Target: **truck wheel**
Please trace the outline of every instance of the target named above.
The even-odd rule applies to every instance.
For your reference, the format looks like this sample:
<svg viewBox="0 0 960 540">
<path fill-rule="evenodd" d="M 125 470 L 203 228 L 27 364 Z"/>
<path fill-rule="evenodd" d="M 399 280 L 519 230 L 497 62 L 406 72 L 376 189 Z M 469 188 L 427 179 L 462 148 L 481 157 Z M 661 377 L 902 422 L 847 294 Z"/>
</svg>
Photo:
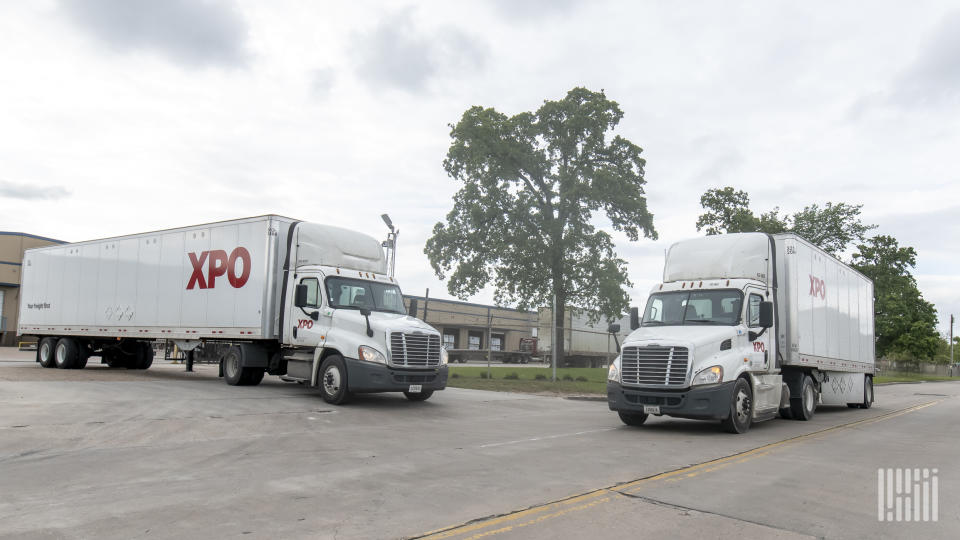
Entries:
<svg viewBox="0 0 960 540">
<path fill-rule="evenodd" d="M 146 342 L 138 342 L 134 356 L 127 364 L 128 369 L 146 370 L 151 366 L 154 358 L 154 351 L 150 343 Z"/>
<path fill-rule="evenodd" d="M 749 382 L 743 378 L 739 378 L 734 386 L 731 402 L 729 416 L 720 423 L 724 429 L 730 433 L 741 434 L 749 430 L 752 420 L 752 391 Z"/>
<path fill-rule="evenodd" d="M 55 351 L 57 343 L 57 338 L 47 337 L 41 340 L 38 346 L 37 354 L 40 365 L 45 368 L 56 368 Z"/>
<path fill-rule="evenodd" d="M 344 362 L 341 356 L 337 355 L 331 355 L 325 359 L 321 366 L 319 376 L 319 385 L 323 399 L 329 403 L 337 405 L 345 403 L 349 398 L 347 373 Z"/>
<path fill-rule="evenodd" d="M 101 353 L 101 360 L 110 368 L 127 368 L 128 360 L 119 350 L 110 348 L 112 349 L 104 349 Z"/>
<path fill-rule="evenodd" d="M 779 408 L 778 412 L 781 418 L 786 419 L 793 419 L 792 414 L 790 406 Z"/>
<path fill-rule="evenodd" d="M 241 384 L 248 386 L 256 386 L 263 380 L 265 372 L 264 368 L 244 368 L 241 378 Z"/>
<path fill-rule="evenodd" d="M 805 374 L 802 379 L 800 396 L 791 398 L 790 402 L 791 414 L 794 419 L 806 421 L 813 418 L 816 406 L 816 391 L 812 378 Z"/>
<path fill-rule="evenodd" d="M 79 361 L 79 348 L 74 340 L 70 338 L 62 338 L 57 341 L 55 352 L 55 358 L 56 366 L 61 369 L 74 369 Z"/>
<path fill-rule="evenodd" d="M 640 426 L 644 424 L 648 417 L 648 415 L 643 413 L 632 413 L 618 412 L 619 417 L 624 424 L 630 426 Z"/>
<path fill-rule="evenodd" d="M 874 394 L 872 381 L 872 377 L 866 376 L 865 375 L 864 402 L 858 406 L 863 409 L 870 409 L 874 400 Z"/>
<path fill-rule="evenodd" d="M 243 370 L 241 366 L 241 358 L 239 348 L 231 347 L 226 353 L 222 359 L 222 368 L 224 379 L 228 385 L 234 386 L 243 385 Z"/>
<path fill-rule="evenodd" d="M 402 392 L 408 400 L 416 402 L 425 401 L 430 398 L 433 394 L 435 390 L 425 390 L 417 393 L 406 392 Z"/>
</svg>

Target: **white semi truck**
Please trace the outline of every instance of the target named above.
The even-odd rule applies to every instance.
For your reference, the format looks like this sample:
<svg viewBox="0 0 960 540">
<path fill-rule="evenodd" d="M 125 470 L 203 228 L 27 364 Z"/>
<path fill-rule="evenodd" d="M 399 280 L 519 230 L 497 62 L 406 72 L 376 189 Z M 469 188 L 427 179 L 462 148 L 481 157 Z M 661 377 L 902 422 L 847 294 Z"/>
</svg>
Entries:
<svg viewBox="0 0 960 540">
<path fill-rule="evenodd" d="M 632 333 L 625 339 L 620 357 L 608 368 L 608 405 L 627 425 L 641 425 L 651 414 L 687 418 L 720 420 L 727 431 L 745 433 L 752 423 L 777 417 L 810 420 L 818 405 L 844 405 L 869 409 L 873 400 L 872 379 L 875 365 L 873 284 L 869 279 L 798 236 L 789 234 L 744 233 L 712 236 L 674 243 L 667 253 L 662 282 L 653 287 L 641 320 L 637 309 L 631 310 Z"/>
<path fill-rule="evenodd" d="M 93 356 L 112 367 L 147 369 L 153 361 L 152 340 L 173 340 L 183 351 L 191 351 L 206 340 L 231 344 L 220 361 L 220 375 L 231 385 L 257 385 L 267 372 L 319 388 L 325 401 L 341 404 L 353 393 L 398 391 L 417 402 L 446 387 L 448 369 L 439 331 L 406 313 L 400 288 L 388 271 L 381 243 L 368 235 L 336 227 L 314 224 L 274 215 L 269 215 L 29 250 L 24 253 L 18 335 L 38 337 L 37 362 L 45 368 L 79 369 Z"/>
</svg>

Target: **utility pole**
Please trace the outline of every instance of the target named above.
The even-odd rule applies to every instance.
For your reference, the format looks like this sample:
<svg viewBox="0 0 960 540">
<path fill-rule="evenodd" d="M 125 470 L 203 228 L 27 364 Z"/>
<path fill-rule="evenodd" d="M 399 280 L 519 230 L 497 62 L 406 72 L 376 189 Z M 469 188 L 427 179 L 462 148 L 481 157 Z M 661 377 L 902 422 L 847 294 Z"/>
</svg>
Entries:
<svg viewBox="0 0 960 540">
<path fill-rule="evenodd" d="M 429 295 L 429 288 L 426 288 L 425 296 L 424 301 L 424 315 L 422 321 L 427 322 L 428 307 Z"/>
<path fill-rule="evenodd" d="M 491 316 L 491 309 L 489 306 L 487 309 L 487 330 L 486 335 L 487 355 L 488 379 L 492 379 L 491 370 L 491 360 L 492 352 L 490 344 L 492 319 Z"/>
<path fill-rule="evenodd" d="M 951 314 L 950 319 L 950 362 L 952 366 L 954 363 L 954 343 L 953 334 L 954 316 L 955 315 Z"/>
<path fill-rule="evenodd" d="M 557 352 L 557 336 L 556 313 L 557 306 L 556 293 L 553 296 L 553 305 L 551 313 L 552 327 L 551 338 L 552 336 L 551 345 L 552 367 L 552 382 L 557 382 L 557 359 L 558 361 Z"/>
</svg>

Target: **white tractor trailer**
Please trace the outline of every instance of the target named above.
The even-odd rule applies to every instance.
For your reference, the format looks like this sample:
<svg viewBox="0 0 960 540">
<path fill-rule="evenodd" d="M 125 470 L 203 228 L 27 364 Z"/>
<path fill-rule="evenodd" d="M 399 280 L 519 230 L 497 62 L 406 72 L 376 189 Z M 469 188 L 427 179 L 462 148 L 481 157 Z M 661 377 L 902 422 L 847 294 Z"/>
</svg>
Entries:
<svg viewBox="0 0 960 540">
<path fill-rule="evenodd" d="M 341 228 L 310 223 L 274 215 L 269 215 L 29 250 L 24 253 L 18 335 L 38 337 L 37 362 L 45 368 L 82 369 L 93 356 L 112 367 L 147 369 L 153 361 L 153 340 L 173 340 L 182 350 L 191 351 L 207 340 L 230 344 L 220 361 L 220 375 L 231 385 L 257 385 L 265 374 L 278 375 L 318 388 L 326 402 L 343 403 L 353 393 L 402 391 L 410 400 L 424 400 L 446 386 L 448 370 L 439 332 L 422 321 L 407 315 L 399 285 L 390 274 L 381 243 L 369 235 Z"/>
<path fill-rule="evenodd" d="M 624 341 L 621 353 L 608 370 L 608 405 L 628 425 L 642 425 L 651 414 L 686 418 L 719 420 L 727 430 L 738 434 L 747 431 L 752 423 L 779 417 L 809 421 L 819 404 L 869 408 L 873 400 L 872 378 L 875 364 L 873 283 L 867 277 L 794 234 L 741 233 L 705 237 L 674 243 L 667 252 L 662 282 L 653 287 L 641 318 L 635 308 L 631 315 L 632 332 Z"/>
</svg>

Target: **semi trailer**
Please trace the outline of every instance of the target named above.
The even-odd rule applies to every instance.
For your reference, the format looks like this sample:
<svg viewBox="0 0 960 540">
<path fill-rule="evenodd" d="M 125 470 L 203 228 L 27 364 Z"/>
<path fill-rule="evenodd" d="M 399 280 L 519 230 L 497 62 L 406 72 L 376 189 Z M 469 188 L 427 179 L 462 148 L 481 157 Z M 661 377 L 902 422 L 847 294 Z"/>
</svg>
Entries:
<svg viewBox="0 0 960 540">
<path fill-rule="evenodd" d="M 641 317 L 638 309 L 631 309 L 631 330 L 618 356 L 608 370 L 607 403 L 626 425 L 642 425 L 650 415 L 719 420 L 729 432 L 745 433 L 752 423 L 775 418 L 810 420 L 819 404 L 869 408 L 874 400 L 872 380 L 875 365 L 873 281 L 795 234 L 740 233 L 705 237 L 674 243 L 667 252 L 662 283 L 653 286 Z"/>
<path fill-rule="evenodd" d="M 269 215 L 27 250 L 24 254 L 18 335 L 38 338 L 36 361 L 44 368 L 80 369 L 93 357 L 113 368 L 148 369 L 153 361 L 152 341 L 171 340 L 188 353 L 205 341 L 224 344 L 219 373 L 229 385 L 257 385 L 267 373 L 319 388 L 324 400 L 339 405 L 355 393 L 402 391 L 409 400 L 422 401 L 446 386 L 448 369 L 439 331 L 407 314 L 399 285 L 389 271 L 380 241 L 360 232 L 273 215 Z"/>
</svg>

